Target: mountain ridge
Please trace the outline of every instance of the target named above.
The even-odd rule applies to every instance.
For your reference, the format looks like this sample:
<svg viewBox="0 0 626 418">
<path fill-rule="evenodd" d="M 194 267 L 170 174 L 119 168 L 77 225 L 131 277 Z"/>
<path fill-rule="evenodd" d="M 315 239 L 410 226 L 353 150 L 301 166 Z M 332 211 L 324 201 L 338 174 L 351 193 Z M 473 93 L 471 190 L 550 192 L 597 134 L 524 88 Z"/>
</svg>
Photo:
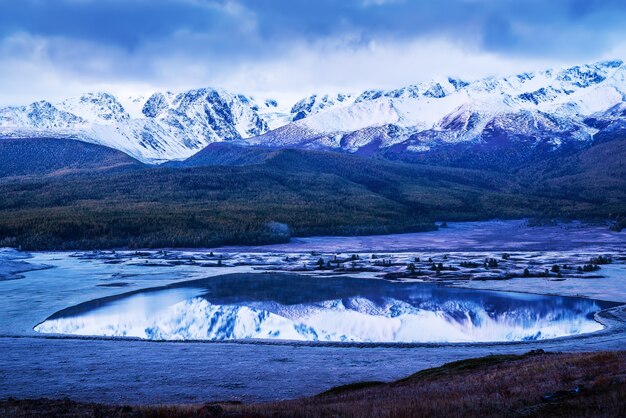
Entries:
<svg viewBox="0 0 626 418">
<path fill-rule="evenodd" d="M 449 77 L 389 90 L 367 90 L 359 94 L 312 94 L 288 106 L 271 99 L 259 100 L 217 88 L 201 88 L 178 92 L 156 92 L 146 97 L 121 98 L 105 92 L 84 94 L 55 104 L 43 100 L 29 105 L 0 108 L 0 137 L 46 137 L 75 138 L 117 149 L 145 163 L 156 163 L 187 158 L 214 142 L 232 142 L 243 146 L 284 147 L 335 150 L 364 154 L 394 155 L 405 161 L 425 159 L 433 151 L 460 143 L 484 145 L 496 137 L 504 141 L 521 141 L 530 148 L 542 144 L 557 149 L 564 144 L 589 144 L 598 133 L 604 134 L 626 120 L 626 65 L 619 59 L 555 70 L 530 72 L 504 77 L 489 77 L 473 81 Z"/>
</svg>

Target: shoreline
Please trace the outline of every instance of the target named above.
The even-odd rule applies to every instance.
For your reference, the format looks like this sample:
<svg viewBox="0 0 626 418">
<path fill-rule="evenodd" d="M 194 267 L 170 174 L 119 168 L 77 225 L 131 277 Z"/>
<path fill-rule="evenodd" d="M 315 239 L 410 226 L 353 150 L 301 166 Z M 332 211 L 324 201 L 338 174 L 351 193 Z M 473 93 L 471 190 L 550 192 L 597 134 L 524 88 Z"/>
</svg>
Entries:
<svg viewBox="0 0 626 418">
<path fill-rule="evenodd" d="M 436 234 L 445 234 L 451 232 L 466 232 L 465 228 L 482 227 L 511 227 L 511 229 L 502 231 L 495 231 L 485 230 L 486 234 L 477 238 L 494 238 L 496 234 L 489 234 L 493 232 L 500 232 L 509 233 L 513 230 L 525 229 L 533 232 L 554 231 L 577 231 L 585 228 L 621 238 L 619 243 L 610 244 L 615 245 L 626 244 L 626 233 L 613 231 L 608 227 L 610 220 L 606 219 L 599 220 L 589 219 L 563 219 L 553 223 L 530 225 L 532 218 L 494 218 L 463 221 L 455 221 L 445 222 L 448 226 L 440 227 L 441 221 L 435 221 L 433 229 L 415 231 L 410 228 L 402 232 L 369 233 L 357 235 L 311 235 L 291 236 L 287 242 L 270 242 L 263 244 L 228 244 L 217 246 L 171 247 L 167 246 L 155 247 L 100 247 L 86 250 L 81 248 L 59 249 L 42 248 L 38 249 L 24 249 L 23 253 L 57 253 L 80 252 L 109 252 L 113 251 L 130 252 L 168 251 L 175 252 L 240 252 L 257 253 L 303 251 L 303 249 L 297 250 L 281 250 L 280 248 L 302 245 L 314 245 L 320 241 L 333 242 L 352 241 L 379 240 L 389 237 L 413 237 L 418 238 Z M 433 251 L 468 252 L 460 247 L 455 247 L 451 250 L 443 248 L 439 244 L 432 247 L 401 247 L 392 249 L 374 248 L 338 248 L 337 252 L 392 252 Z M 542 243 L 526 243 L 500 247 L 497 251 L 544 251 L 539 247 Z M 487 251 L 488 244 L 479 243 L 480 247 L 479 251 Z M 607 244 L 594 242 L 595 245 L 606 247 Z M 566 250 L 573 251 L 582 247 L 571 247 Z M 4 247 L 12 250 L 19 251 L 17 247 Z M 596 248 L 588 246 L 589 250 Z"/>
<path fill-rule="evenodd" d="M 353 416 L 356 410 L 358 416 L 380 416 L 381 410 L 393 417 L 401 411 L 430 411 L 427 416 L 448 416 L 462 408 L 467 413 L 471 409 L 476 416 L 501 416 L 504 406 L 515 405 L 515 416 L 541 412 L 540 416 L 567 416 L 585 409 L 596 414 L 600 407 L 605 412 L 610 408 L 619 417 L 626 408 L 623 396 L 626 392 L 626 386 L 623 379 L 626 351 L 608 351 L 568 353 L 547 351 L 537 349 L 519 354 L 493 354 L 445 363 L 440 366 L 423 369 L 398 379 L 386 382 L 369 380 L 331 387 L 309 396 L 265 402 L 222 399 L 195 402 L 121 403 L 80 401 L 69 397 L 57 398 L 41 397 L 27 398 L 0 397 L 0 412 L 8 415 L 31 416 L 139 416 L 164 416 L 181 417 L 198 416 L 217 417 L 226 416 L 239 417 L 256 416 L 260 417 L 323 416 Z M 529 383 L 519 387 L 519 377 Z M 445 400 L 447 411 L 441 409 L 441 400 Z M 474 401 L 468 404 L 466 396 L 474 397 Z M 493 389 L 498 389 L 499 396 L 493 396 Z M 434 385 L 437 390 L 427 389 Z M 451 399 L 454 405 L 447 405 Z"/>
</svg>

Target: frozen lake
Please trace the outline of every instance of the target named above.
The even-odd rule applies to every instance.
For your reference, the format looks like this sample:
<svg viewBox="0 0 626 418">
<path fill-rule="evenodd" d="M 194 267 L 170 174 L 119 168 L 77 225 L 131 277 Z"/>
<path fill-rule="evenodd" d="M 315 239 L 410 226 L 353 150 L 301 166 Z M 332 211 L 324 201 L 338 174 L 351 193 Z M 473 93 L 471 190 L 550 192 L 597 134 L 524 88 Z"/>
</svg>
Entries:
<svg viewBox="0 0 626 418">
<path fill-rule="evenodd" d="M 42 333 L 121 337 L 135 337 L 154 340 L 268 340 L 346 342 L 476 342 L 541 340 L 598 331 L 603 327 L 594 320 L 594 314 L 615 304 L 585 299 L 454 288 L 429 283 L 385 281 L 333 276 L 322 278 L 290 274 L 245 273 L 218 276 L 95 300 L 63 310 L 37 326 L 35 330 Z"/>
<path fill-rule="evenodd" d="M 610 232 L 606 227 L 575 224 L 553 227 L 527 228 L 522 221 L 453 224 L 436 232 L 374 237 L 333 237 L 296 239 L 290 244 L 250 248 L 234 247 L 208 250 L 20 253 L 11 249 L 0 250 L 0 384 L 0 397 L 70 397 L 81 400 L 123 403 L 186 403 L 220 399 L 269 400 L 311 395 L 335 385 L 365 380 L 391 380 L 453 360 L 493 353 L 518 353 L 537 348 L 564 351 L 614 350 L 624 348 L 623 310 L 599 318 L 606 328 L 592 318 L 606 301 L 626 302 L 626 234 Z M 84 337 L 88 334 L 177 340 L 205 336 L 214 342 L 162 342 Z M 279 290 L 268 296 L 272 286 L 258 280 L 259 276 L 275 277 Z M 209 326 L 217 311 L 223 322 Z M 232 338 L 248 338 L 242 342 L 228 342 Z M 458 288 L 483 289 L 474 292 Z"/>
</svg>

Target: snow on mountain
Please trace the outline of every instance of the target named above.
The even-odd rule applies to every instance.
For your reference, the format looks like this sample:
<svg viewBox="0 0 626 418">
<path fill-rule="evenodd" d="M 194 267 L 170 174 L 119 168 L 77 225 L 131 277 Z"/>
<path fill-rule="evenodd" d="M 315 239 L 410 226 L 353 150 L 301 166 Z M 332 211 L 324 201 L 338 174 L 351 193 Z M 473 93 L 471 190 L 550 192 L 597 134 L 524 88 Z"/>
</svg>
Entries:
<svg viewBox="0 0 626 418">
<path fill-rule="evenodd" d="M 125 105 L 110 93 L 88 93 L 76 98 L 71 98 L 54 105 L 47 102 L 40 102 L 25 106 L 0 109 L 0 134 L 14 136 L 72 137 L 118 149 L 144 162 L 154 162 L 186 158 L 213 142 L 238 140 L 262 134 L 269 130 L 268 120 L 278 119 L 277 103 L 267 102 L 258 105 L 251 97 L 230 93 L 220 89 L 203 88 L 180 93 L 156 92 L 146 99 L 141 97 L 124 98 Z"/>
<path fill-rule="evenodd" d="M 103 124 L 114 124 L 126 121 L 131 118 L 119 101 L 113 95 L 106 93 L 88 93 L 76 98 L 67 99 L 58 105 L 59 108 L 67 112 L 81 117 L 82 119 Z"/>
<path fill-rule="evenodd" d="M 410 152 L 427 151 L 433 144 L 484 140 L 487 134 L 497 131 L 501 134 L 542 138 L 553 135 L 553 145 L 558 146 L 564 138 L 585 141 L 591 138 L 598 130 L 583 123 L 586 117 L 605 112 L 624 101 L 626 97 L 626 67 L 622 61 L 608 61 L 589 65 L 571 67 L 560 71 L 550 70 L 501 78 L 492 77 L 470 82 L 452 78 L 437 80 L 390 91 L 374 90 L 366 91 L 344 106 L 331 106 L 257 138 L 249 139 L 248 143 L 275 146 L 299 146 L 313 148 L 337 148 L 353 151 L 394 146 L 405 142 L 405 150 Z"/>
<path fill-rule="evenodd" d="M 69 129 L 76 125 L 84 122 L 81 118 L 71 113 L 60 110 L 47 101 L 40 101 L 27 106 L 19 107 L 11 107 L 0 109 L 0 126 L 13 126 L 17 128 L 26 127 L 31 127 L 37 129 Z"/>
<path fill-rule="evenodd" d="M 339 93 L 339 94 L 332 96 L 327 94 L 325 95 L 319 95 L 315 94 L 300 100 L 292 107 L 290 112 L 292 121 L 296 121 L 318 113 L 323 110 L 343 105 L 348 105 L 354 103 L 355 97 L 351 95 Z"/>
<path fill-rule="evenodd" d="M 530 141 L 548 141 L 556 147 L 567 141 L 585 142 L 609 123 L 598 120 L 610 120 L 615 129 L 622 129 L 624 114 L 618 110 L 626 100 L 626 66 L 622 61 L 614 60 L 562 69 L 525 73 L 503 78 L 490 77 L 473 81 L 448 77 L 391 90 L 369 90 L 359 94 L 313 94 L 298 101 L 290 107 L 273 99 L 259 100 L 220 89 L 204 88 L 181 92 L 156 92 L 146 97 L 117 97 L 108 93 L 89 93 L 54 104 L 44 101 L 25 106 L 0 108 L 0 136 L 69 137 L 116 148 L 144 162 L 156 162 L 187 158 L 213 142 L 236 141 L 240 144 L 286 147 L 340 149 L 352 152 L 371 152 L 391 148 L 406 153 L 424 152 L 439 144 L 457 144 L 465 141 L 484 142 L 490 138 L 523 137 Z"/>
</svg>

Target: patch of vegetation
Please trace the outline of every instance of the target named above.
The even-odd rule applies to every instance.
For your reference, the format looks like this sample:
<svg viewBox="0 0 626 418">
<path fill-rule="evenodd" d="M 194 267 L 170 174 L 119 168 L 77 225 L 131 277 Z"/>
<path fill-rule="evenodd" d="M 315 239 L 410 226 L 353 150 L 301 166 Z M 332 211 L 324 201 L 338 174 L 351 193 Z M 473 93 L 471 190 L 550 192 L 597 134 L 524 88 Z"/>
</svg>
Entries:
<svg viewBox="0 0 626 418">
<path fill-rule="evenodd" d="M 0 177 L 8 177 L 32 175 L 65 175 L 90 171 L 113 171 L 136 170 L 146 167 L 136 160 L 120 151 L 98 145 L 87 143 L 72 139 L 54 138 L 0 138 Z"/>
<path fill-rule="evenodd" d="M 613 261 L 611 257 L 600 255 L 596 257 L 592 257 L 590 260 L 590 264 L 599 265 L 607 264 L 611 264 Z"/>
<path fill-rule="evenodd" d="M 336 395 L 356 390 L 375 387 L 386 384 L 384 382 L 374 381 L 367 381 L 365 382 L 359 382 L 338 386 L 332 388 L 328 390 L 317 395 L 316 396 L 320 397 L 332 395 Z"/>
<path fill-rule="evenodd" d="M 601 269 L 601 267 L 599 265 L 595 264 L 587 264 L 583 266 L 578 266 L 577 270 L 579 271 L 577 272 L 593 272 Z"/>
<path fill-rule="evenodd" d="M 467 359 L 448 363 L 440 367 L 423 370 L 403 379 L 399 380 L 398 383 L 413 381 L 429 378 L 440 378 L 445 376 L 464 372 L 512 361 L 524 359 L 530 356 L 549 354 L 541 350 L 531 351 L 522 355 L 507 354 L 503 355 L 489 355 L 484 357 Z"/>
<path fill-rule="evenodd" d="M 614 231 L 615 232 L 620 232 L 625 229 L 626 229 L 626 217 L 623 217 L 618 219 L 610 226 L 610 230 Z"/>
</svg>

